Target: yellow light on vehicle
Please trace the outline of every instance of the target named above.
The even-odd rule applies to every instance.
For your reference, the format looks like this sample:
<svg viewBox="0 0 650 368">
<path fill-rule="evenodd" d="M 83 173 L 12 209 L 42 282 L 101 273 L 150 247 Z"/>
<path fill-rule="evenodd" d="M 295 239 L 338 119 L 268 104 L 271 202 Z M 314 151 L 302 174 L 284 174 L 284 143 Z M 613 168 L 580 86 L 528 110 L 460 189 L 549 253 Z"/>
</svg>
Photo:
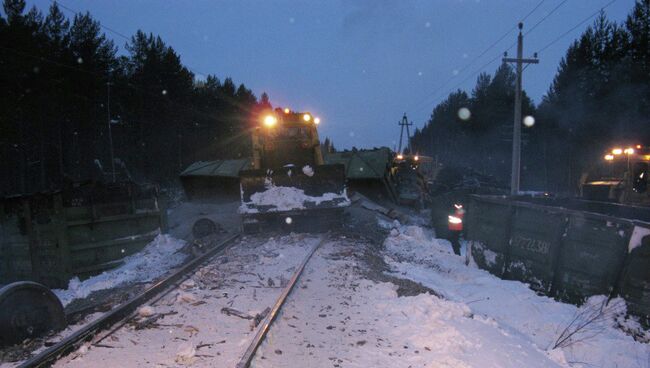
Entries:
<svg viewBox="0 0 650 368">
<path fill-rule="evenodd" d="M 316 117 L 315 119 L 314 117 L 314 122 L 317 126 L 320 122 L 320 118 Z"/>
<path fill-rule="evenodd" d="M 635 153 L 633 152 L 635 152 L 633 148 L 626 148 L 624 151 L 625 154 L 630 155 Z"/>
<path fill-rule="evenodd" d="M 303 120 L 307 122 L 309 122 L 311 119 L 311 115 L 309 114 L 304 114 L 303 116 Z"/>
<path fill-rule="evenodd" d="M 416 155 L 414 158 L 415 161 L 418 161 L 419 160 L 419 156 Z"/>
<path fill-rule="evenodd" d="M 641 149 L 643 147 L 640 145 L 641 144 L 637 145 L 636 146 L 637 149 Z"/>
<path fill-rule="evenodd" d="M 285 114 L 289 114 L 290 113 L 290 109 L 289 108 L 285 108 L 284 111 Z"/>
<path fill-rule="evenodd" d="M 402 160 L 404 158 L 403 155 L 399 154 L 398 153 L 397 158 L 398 160 Z"/>
<path fill-rule="evenodd" d="M 612 154 L 617 155 L 621 155 L 623 152 L 624 151 L 620 148 L 616 148 L 612 150 Z"/>
<path fill-rule="evenodd" d="M 604 156 L 604 159 L 608 161 L 612 161 L 614 159 L 614 155 L 610 154 L 608 154 Z"/>
<path fill-rule="evenodd" d="M 264 125 L 268 127 L 272 127 L 276 125 L 277 123 L 277 118 L 271 115 L 267 115 L 264 119 Z"/>
</svg>

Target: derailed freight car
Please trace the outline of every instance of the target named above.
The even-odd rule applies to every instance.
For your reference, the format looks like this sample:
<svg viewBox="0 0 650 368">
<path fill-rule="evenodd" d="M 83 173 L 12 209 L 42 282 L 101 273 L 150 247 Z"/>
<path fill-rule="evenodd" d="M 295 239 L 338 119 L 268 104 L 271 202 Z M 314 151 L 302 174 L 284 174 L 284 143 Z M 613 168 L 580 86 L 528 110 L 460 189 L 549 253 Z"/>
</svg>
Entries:
<svg viewBox="0 0 650 368">
<path fill-rule="evenodd" d="M 466 217 L 466 236 L 471 256 L 478 266 L 502 278 L 522 281 L 528 283 L 532 289 L 564 301 L 579 304 L 591 295 L 621 296 L 627 301 L 629 312 L 640 317 L 647 324 L 650 320 L 650 208 L 618 205 L 610 203 L 568 199 L 536 198 L 471 195 Z"/>
<path fill-rule="evenodd" d="M 60 328 L 62 320 L 60 302 L 47 288 L 65 288 L 71 278 L 76 276 L 83 279 L 121 264 L 123 258 L 139 251 L 160 233 L 166 231 L 166 216 L 156 188 L 140 186 L 132 182 L 104 183 L 75 184 L 61 191 L 0 198 L 0 286 L 5 285 L 0 292 L 0 346 L 12 343 L 31 336 L 35 336 L 49 329 Z"/>
</svg>

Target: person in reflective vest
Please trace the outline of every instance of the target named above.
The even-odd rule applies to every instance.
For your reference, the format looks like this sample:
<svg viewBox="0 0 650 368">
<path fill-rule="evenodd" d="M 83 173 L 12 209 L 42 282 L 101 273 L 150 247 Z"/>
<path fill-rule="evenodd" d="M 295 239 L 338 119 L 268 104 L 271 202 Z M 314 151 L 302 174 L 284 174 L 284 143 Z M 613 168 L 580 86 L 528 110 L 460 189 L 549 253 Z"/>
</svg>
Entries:
<svg viewBox="0 0 650 368">
<path fill-rule="evenodd" d="M 448 216 L 448 228 L 450 236 L 450 241 L 452 245 L 453 250 L 455 254 L 460 255 L 460 236 L 463 229 L 463 219 L 465 210 L 461 204 L 454 204 L 454 206 L 452 214 Z"/>
</svg>

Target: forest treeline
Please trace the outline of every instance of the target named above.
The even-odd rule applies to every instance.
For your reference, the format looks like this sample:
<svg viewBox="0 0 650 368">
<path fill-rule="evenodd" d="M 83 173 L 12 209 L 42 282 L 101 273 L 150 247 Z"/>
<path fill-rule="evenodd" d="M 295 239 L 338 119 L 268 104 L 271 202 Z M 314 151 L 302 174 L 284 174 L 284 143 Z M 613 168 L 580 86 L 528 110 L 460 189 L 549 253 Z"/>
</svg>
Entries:
<svg viewBox="0 0 650 368">
<path fill-rule="evenodd" d="M 110 171 L 109 120 L 111 128 L 115 158 L 122 160 L 136 179 L 162 183 L 175 181 L 179 171 L 194 161 L 247 156 L 250 148 L 248 134 L 258 112 L 271 106 L 267 94 L 262 94 L 259 99 L 244 85 L 212 75 L 198 77 L 181 62 L 180 56 L 159 37 L 139 31 L 125 44 L 123 52 L 103 33 L 99 22 L 87 13 L 66 17 L 54 2 L 45 15 L 35 8 L 26 9 L 25 0 L 4 0 L 0 21 L 0 164 L 0 194 L 12 194 L 60 188 L 65 181 L 89 179 L 96 171 L 95 159 Z M 620 24 L 611 21 L 603 14 L 570 46 L 547 93 L 537 107 L 524 92 L 523 115 L 535 117 L 535 124 L 523 130 L 522 188 L 561 192 L 574 191 L 581 173 L 602 158 L 604 151 L 615 145 L 641 144 L 650 145 L 650 0 L 638 0 L 627 18 Z M 509 183 L 515 75 L 511 67 L 504 63 L 492 74 L 480 74 L 472 91 L 455 91 L 433 109 L 430 120 L 414 134 L 412 144 L 419 152 L 429 154 L 445 165 L 462 165 L 493 175 L 505 184 Z M 470 111 L 469 118 L 457 114 L 463 106 Z M 536 72 L 533 66 L 525 74 Z"/>
<path fill-rule="evenodd" d="M 534 116 L 535 125 L 523 128 L 522 169 L 522 188 L 570 193 L 577 189 L 580 175 L 599 162 L 607 150 L 615 146 L 650 145 L 650 0 L 638 0 L 625 21 L 619 24 L 609 20 L 603 12 L 571 45 L 561 61 L 552 84 L 539 105 L 535 106 L 525 92 L 523 99 L 523 116 Z M 430 120 L 414 134 L 413 144 L 420 152 L 430 154 L 446 165 L 469 167 L 494 176 L 508 186 L 510 178 L 515 75 L 511 66 L 503 63 L 492 76 L 485 73 L 478 76 L 474 89 L 469 93 L 459 90 L 452 93 L 433 109 Z M 457 112 L 464 107 L 470 110 L 470 118 L 463 121 Z M 524 72 L 524 88 L 527 74 L 536 72 L 532 66 Z"/>
<path fill-rule="evenodd" d="M 0 18 L 0 128 L 0 193 L 9 194 L 40 191 L 60 188 L 68 180 L 84 180 L 96 175 L 95 159 L 110 172 L 109 119 L 115 157 L 123 161 L 135 179 L 164 183 L 173 181 L 181 169 L 197 160 L 248 156 L 249 140 L 246 130 L 250 128 L 255 114 L 270 106 L 267 94 L 263 94 L 259 99 L 243 84 L 238 85 L 229 78 L 221 80 L 212 74 L 199 80 L 182 62 L 179 55 L 159 37 L 139 31 L 126 43 L 124 55 L 120 55 L 114 42 L 103 33 L 99 22 L 87 13 L 68 18 L 54 2 L 45 15 L 35 8 L 27 10 L 24 0 L 5 0 Z"/>
</svg>

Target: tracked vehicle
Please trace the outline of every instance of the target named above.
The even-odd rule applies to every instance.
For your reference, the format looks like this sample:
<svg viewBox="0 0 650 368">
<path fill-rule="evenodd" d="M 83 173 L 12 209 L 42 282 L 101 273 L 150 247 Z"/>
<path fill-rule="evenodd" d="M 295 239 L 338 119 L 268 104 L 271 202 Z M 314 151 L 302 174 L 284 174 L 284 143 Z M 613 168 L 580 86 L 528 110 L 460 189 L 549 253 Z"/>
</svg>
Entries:
<svg viewBox="0 0 650 368">
<path fill-rule="evenodd" d="M 339 164 L 324 164 L 317 129 L 320 120 L 308 112 L 300 113 L 284 109 L 277 109 L 261 115 L 259 126 L 252 131 L 252 159 L 250 163 L 251 168 L 239 171 L 241 195 L 240 212 L 242 216 L 243 230 L 248 233 L 270 230 L 285 229 L 296 231 L 325 231 L 340 224 L 344 207 L 350 204 L 346 194 L 344 166 Z"/>
</svg>

